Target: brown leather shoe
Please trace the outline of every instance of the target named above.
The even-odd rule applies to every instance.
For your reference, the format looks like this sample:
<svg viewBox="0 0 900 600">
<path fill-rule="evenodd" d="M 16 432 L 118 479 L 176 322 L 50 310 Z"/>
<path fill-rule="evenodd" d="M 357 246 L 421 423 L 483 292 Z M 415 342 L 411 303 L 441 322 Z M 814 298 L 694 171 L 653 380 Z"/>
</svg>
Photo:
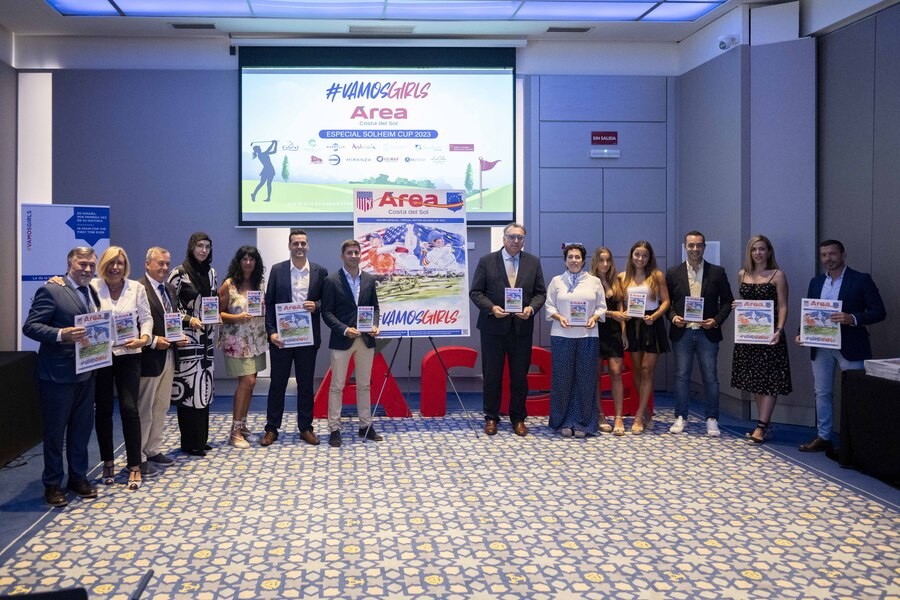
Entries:
<svg viewBox="0 0 900 600">
<path fill-rule="evenodd" d="M 516 422 L 513 426 L 514 433 L 519 436 L 526 436 L 528 432 L 528 429 L 524 422 Z"/>
<path fill-rule="evenodd" d="M 830 450 L 832 447 L 832 442 L 817 436 L 809 442 L 799 446 L 799 450 L 803 452 L 817 452 Z"/>
<path fill-rule="evenodd" d="M 266 431 L 260 442 L 261 446 L 265 447 L 269 446 L 277 440 L 278 436 L 277 432 Z"/>
<path fill-rule="evenodd" d="M 488 419 L 485 423 L 484 430 L 485 434 L 491 436 L 497 434 L 497 420 Z"/>
<path fill-rule="evenodd" d="M 300 432 L 300 436 L 302 440 L 311 445 L 320 445 L 320 440 L 312 430 L 305 430 Z"/>
</svg>

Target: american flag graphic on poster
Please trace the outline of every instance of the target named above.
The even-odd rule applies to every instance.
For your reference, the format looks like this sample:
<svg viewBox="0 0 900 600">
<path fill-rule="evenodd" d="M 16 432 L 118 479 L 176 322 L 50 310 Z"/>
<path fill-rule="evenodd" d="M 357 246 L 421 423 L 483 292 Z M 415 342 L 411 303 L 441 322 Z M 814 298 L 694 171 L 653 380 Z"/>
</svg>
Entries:
<svg viewBox="0 0 900 600">
<path fill-rule="evenodd" d="M 356 209 L 362 212 L 367 212 L 372 209 L 374 202 L 374 193 L 371 191 L 356 191 Z"/>
<path fill-rule="evenodd" d="M 378 287 L 380 337 L 469 336 L 469 310 L 466 243 L 466 209 L 464 192 L 457 190 L 404 188 L 393 191 L 354 190 L 356 209 L 354 216 L 354 237 L 361 245 L 360 268 L 375 276 Z"/>
</svg>

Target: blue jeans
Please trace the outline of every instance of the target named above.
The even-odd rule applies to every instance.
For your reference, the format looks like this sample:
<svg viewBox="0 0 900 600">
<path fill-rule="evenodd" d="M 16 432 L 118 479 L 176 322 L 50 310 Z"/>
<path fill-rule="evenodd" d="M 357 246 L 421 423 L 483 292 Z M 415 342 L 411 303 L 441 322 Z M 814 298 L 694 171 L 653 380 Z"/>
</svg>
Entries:
<svg viewBox="0 0 900 600">
<path fill-rule="evenodd" d="M 703 329 L 686 329 L 682 337 L 673 343 L 673 350 L 675 361 L 675 416 L 687 419 L 691 376 L 693 368 L 695 354 L 698 359 L 704 389 L 705 417 L 718 419 L 719 413 L 719 384 L 717 374 L 717 359 L 719 344 L 709 340 Z"/>
<path fill-rule="evenodd" d="M 832 438 L 833 412 L 834 371 L 836 364 L 842 371 L 850 369 L 864 369 L 864 361 L 849 361 L 843 357 L 839 350 L 831 349 L 817 348 L 815 357 L 812 361 L 812 367 L 816 400 L 817 430 L 817 436 L 828 441 Z"/>
</svg>

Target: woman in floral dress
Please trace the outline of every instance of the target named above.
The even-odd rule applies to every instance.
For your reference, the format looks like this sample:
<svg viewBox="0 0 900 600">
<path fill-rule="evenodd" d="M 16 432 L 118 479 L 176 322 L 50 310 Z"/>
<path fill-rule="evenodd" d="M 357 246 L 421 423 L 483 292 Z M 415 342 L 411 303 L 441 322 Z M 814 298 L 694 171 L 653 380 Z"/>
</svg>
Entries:
<svg viewBox="0 0 900 600">
<path fill-rule="evenodd" d="M 251 246 L 241 246 L 231 261 L 226 278 L 218 292 L 221 318 L 223 323 L 219 341 L 224 353 L 224 361 L 227 375 L 239 378 L 233 401 L 233 420 L 228 444 L 238 448 L 249 448 L 249 441 L 255 441 L 247 425 L 247 415 L 258 373 L 266 368 L 267 340 L 263 316 L 251 316 L 248 312 L 248 291 L 262 291 L 264 267 L 258 248 Z"/>
</svg>

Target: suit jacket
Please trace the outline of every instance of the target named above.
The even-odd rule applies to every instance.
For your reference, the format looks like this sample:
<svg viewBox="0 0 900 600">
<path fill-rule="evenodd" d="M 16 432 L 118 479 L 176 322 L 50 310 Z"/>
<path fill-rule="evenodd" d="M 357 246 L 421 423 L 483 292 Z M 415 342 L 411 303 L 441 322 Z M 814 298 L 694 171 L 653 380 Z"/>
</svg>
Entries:
<svg viewBox="0 0 900 600">
<path fill-rule="evenodd" d="M 720 328 L 731 312 L 734 299 L 725 270 L 704 260 L 700 296 L 704 298 L 703 319 L 715 318 L 718 327 L 707 329 L 702 329 L 710 341 L 719 342 L 724 338 Z M 686 261 L 669 269 L 665 277 L 670 299 L 670 307 L 668 314 L 670 322 L 676 316 L 684 316 L 685 298 L 691 295 Z M 685 329 L 671 325 L 669 329 L 669 336 L 674 342 L 684 336 Z"/>
<path fill-rule="evenodd" d="M 40 342 L 36 373 L 39 379 L 59 383 L 74 383 L 89 380 L 93 372 L 75 374 L 75 343 L 57 342 L 58 333 L 63 328 L 74 326 L 75 315 L 88 313 L 80 292 L 69 284 L 63 286 L 48 283 L 37 290 L 22 330 L 27 337 Z M 100 307 L 99 298 L 94 290 L 88 286 L 96 307 Z"/>
<path fill-rule="evenodd" d="M 293 301 L 291 275 L 291 260 L 276 263 L 270 270 L 265 296 L 265 322 L 267 338 L 277 332 L 275 304 L 289 303 Z M 312 313 L 312 326 L 314 338 L 314 347 L 319 348 L 321 341 L 321 304 L 324 282 L 328 274 L 327 270 L 319 264 L 308 261 L 308 265 L 310 270 L 307 300 L 316 302 L 316 311 Z"/>
<path fill-rule="evenodd" d="M 141 354 L 141 377 L 155 377 L 161 375 L 165 367 L 166 352 L 172 352 L 177 366 L 178 360 L 178 355 L 175 351 L 176 347 L 174 343 L 166 350 L 151 348 L 149 344 L 143 348 Z M 155 285 L 144 275 L 137 282 L 144 286 L 150 307 L 153 322 L 152 335 L 165 338 L 165 311 L 164 307 L 159 299 Z M 169 283 L 165 283 L 169 298 L 173 305 L 173 309 L 177 306 L 178 300 L 175 287 Z M 182 327 L 188 327 L 190 322 L 190 315 L 182 315 Z"/>
<path fill-rule="evenodd" d="M 515 285 L 509 286 L 506 268 L 501 251 L 497 250 L 482 257 L 479 261 L 471 283 L 470 298 L 479 310 L 477 328 L 484 333 L 499 335 L 506 335 L 514 328 L 516 335 L 533 336 L 534 318 L 545 302 L 546 290 L 540 260 L 535 256 L 523 251 L 519 254 L 519 263 Z M 523 306 L 530 306 L 534 313 L 531 318 L 524 320 L 512 315 L 502 318 L 495 318 L 491 311 L 494 304 L 502 308 L 505 303 L 505 290 L 508 286 L 522 288 L 523 298 Z"/>
<path fill-rule="evenodd" d="M 361 270 L 361 278 L 358 304 L 354 299 L 352 290 L 342 267 L 327 277 L 324 282 L 322 300 L 322 317 L 326 324 L 331 330 L 329 349 L 347 350 L 351 347 L 353 340 L 343 334 L 348 327 L 355 327 L 357 322 L 357 306 L 373 306 L 375 314 L 374 322 L 377 327 L 379 322 L 380 310 L 377 295 L 375 277 L 371 274 Z M 373 335 L 363 334 L 363 339 L 368 348 L 375 348 L 375 340 Z"/>
<path fill-rule="evenodd" d="M 878 289 L 870 275 L 846 267 L 838 298 L 842 301 L 842 312 L 852 314 L 856 320 L 857 326 L 841 325 L 841 354 L 849 361 L 869 360 L 872 356 L 868 331 L 866 326 L 882 321 L 886 318 L 886 310 Z M 820 298 L 827 274 L 821 274 L 810 281 L 807 298 Z M 811 358 L 815 358 L 816 348 L 811 348 Z"/>
</svg>

